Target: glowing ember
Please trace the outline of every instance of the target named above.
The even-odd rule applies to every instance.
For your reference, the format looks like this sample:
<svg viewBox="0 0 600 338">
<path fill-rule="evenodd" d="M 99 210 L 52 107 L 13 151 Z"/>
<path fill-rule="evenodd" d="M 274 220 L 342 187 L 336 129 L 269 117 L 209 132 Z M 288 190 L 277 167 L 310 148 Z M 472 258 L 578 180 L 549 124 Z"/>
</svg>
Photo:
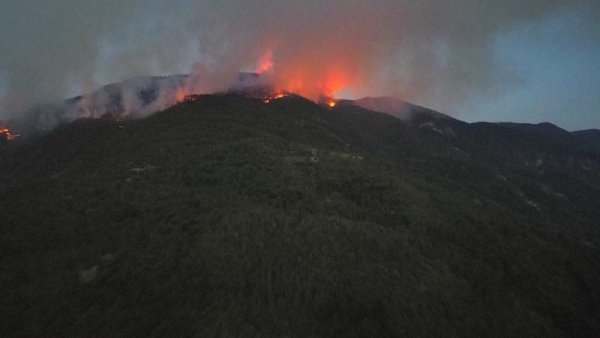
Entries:
<svg viewBox="0 0 600 338">
<path fill-rule="evenodd" d="M 176 102 L 180 104 L 183 103 L 194 102 L 198 100 L 200 96 L 198 95 L 193 94 L 189 94 L 183 90 L 179 90 L 176 94 Z"/>
<path fill-rule="evenodd" d="M 264 103 L 267 104 L 274 100 L 277 100 L 285 97 L 288 95 L 285 93 L 275 93 L 274 95 L 267 97 L 264 99 Z"/>
<path fill-rule="evenodd" d="M 178 89 L 175 95 L 176 101 L 177 103 L 181 103 L 187 101 L 189 94 L 184 88 L 179 88 L 181 89 Z"/>
<path fill-rule="evenodd" d="M 11 141 L 21 136 L 20 134 L 13 134 L 9 128 L 0 128 L 0 139 L 4 139 L 8 141 Z"/>
<path fill-rule="evenodd" d="M 200 97 L 199 95 L 186 95 L 182 102 L 193 102 L 197 101 Z"/>
<path fill-rule="evenodd" d="M 330 108 L 333 108 L 337 106 L 338 102 L 339 101 L 330 96 L 322 96 L 318 99 L 317 103 L 326 106 Z"/>
</svg>

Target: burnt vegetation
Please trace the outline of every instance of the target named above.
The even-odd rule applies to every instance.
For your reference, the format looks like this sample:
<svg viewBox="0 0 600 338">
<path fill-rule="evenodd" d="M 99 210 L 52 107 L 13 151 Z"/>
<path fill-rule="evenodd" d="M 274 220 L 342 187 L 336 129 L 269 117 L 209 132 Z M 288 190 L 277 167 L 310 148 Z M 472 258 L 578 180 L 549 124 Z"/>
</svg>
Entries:
<svg viewBox="0 0 600 338">
<path fill-rule="evenodd" d="M 107 119 L 76 121 L 32 142 L 0 145 L 0 331 L 5 335 L 111 336 L 132 335 L 391 336 L 600 336 L 600 167 L 596 134 L 576 135 L 549 125 L 469 124 L 416 110 L 411 120 L 401 120 L 341 102 L 334 109 L 291 95 L 265 105 L 264 101 L 231 94 L 198 97 L 142 120 L 118 122 Z"/>
</svg>

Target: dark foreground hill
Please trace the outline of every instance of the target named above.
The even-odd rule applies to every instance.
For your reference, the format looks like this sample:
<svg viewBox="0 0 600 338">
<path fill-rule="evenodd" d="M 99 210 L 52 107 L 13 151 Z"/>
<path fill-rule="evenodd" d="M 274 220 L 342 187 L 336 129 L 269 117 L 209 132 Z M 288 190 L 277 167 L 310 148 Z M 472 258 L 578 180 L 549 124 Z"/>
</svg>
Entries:
<svg viewBox="0 0 600 338">
<path fill-rule="evenodd" d="M 0 148 L 0 331 L 3 335 L 100 336 L 190 335 L 333 336 L 600 336 L 600 193 L 599 157 L 593 147 L 578 148 L 577 136 L 546 125 L 469 124 L 424 111 L 404 121 L 343 102 L 333 109 L 293 96 L 268 103 L 235 95 L 202 96 L 139 121 L 81 120 L 61 128 L 35 142 Z"/>
</svg>

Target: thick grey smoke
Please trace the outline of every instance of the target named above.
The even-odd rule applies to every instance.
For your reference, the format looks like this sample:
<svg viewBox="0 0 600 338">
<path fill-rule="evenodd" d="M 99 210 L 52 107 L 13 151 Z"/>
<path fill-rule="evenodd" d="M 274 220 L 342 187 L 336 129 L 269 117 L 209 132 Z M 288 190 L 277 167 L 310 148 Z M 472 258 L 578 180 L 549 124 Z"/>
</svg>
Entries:
<svg viewBox="0 0 600 338">
<path fill-rule="evenodd" d="M 495 91 L 511 81 L 518 81 L 518 77 L 499 67 L 492 52 L 492 44 L 497 35 L 526 22 L 538 20 L 560 11 L 573 10 L 581 13 L 582 21 L 593 32 L 598 32 L 597 16 L 600 12 L 598 2 L 593 0 L 514 0 L 492 1 L 464 0 L 424 0 L 420 1 L 372 0 L 329 1 L 323 0 L 267 0 L 245 1 L 210 0 L 203 1 L 119 0 L 90 1 L 80 0 L 0 0 L 0 118 L 14 116 L 35 104 L 90 92 L 102 85 L 142 75 L 193 73 L 193 90 L 201 92 L 224 89 L 236 78 L 239 70 L 255 70 L 267 54 L 272 56 L 272 76 L 282 86 L 314 97 L 319 92 L 351 91 L 354 95 L 394 95 L 423 104 L 450 107 L 471 95 L 480 95 Z M 125 96 L 126 105 L 136 106 L 135 95 Z"/>
</svg>

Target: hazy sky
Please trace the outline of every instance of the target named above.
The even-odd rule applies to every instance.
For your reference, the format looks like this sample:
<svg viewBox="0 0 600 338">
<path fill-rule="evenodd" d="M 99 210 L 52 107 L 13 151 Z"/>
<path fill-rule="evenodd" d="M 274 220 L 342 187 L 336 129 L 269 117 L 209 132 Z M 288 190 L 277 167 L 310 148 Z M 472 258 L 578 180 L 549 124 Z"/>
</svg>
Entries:
<svg viewBox="0 0 600 338">
<path fill-rule="evenodd" d="M 254 70 L 268 51 L 272 54 L 275 75 L 288 85 L 300 88 L 308 93 L 318 88 L 335 88 L 339 95 L 392 95 L 439 110 L 465 120 L 534 122 L 549 121 L 568 129 L 600 128 L 600 0 L 497 0 L 351 0 L 337 1 L 315 0 L 198 1 L 120 0 L 0 0 L 0 118 L 14 116 L 36 102 L 64 98 L 92 90 L 101 85 L 135 76 L 186 73 L 199 69 L 210 80 L 224 86 L 238 70 Z"/>
</svg>

